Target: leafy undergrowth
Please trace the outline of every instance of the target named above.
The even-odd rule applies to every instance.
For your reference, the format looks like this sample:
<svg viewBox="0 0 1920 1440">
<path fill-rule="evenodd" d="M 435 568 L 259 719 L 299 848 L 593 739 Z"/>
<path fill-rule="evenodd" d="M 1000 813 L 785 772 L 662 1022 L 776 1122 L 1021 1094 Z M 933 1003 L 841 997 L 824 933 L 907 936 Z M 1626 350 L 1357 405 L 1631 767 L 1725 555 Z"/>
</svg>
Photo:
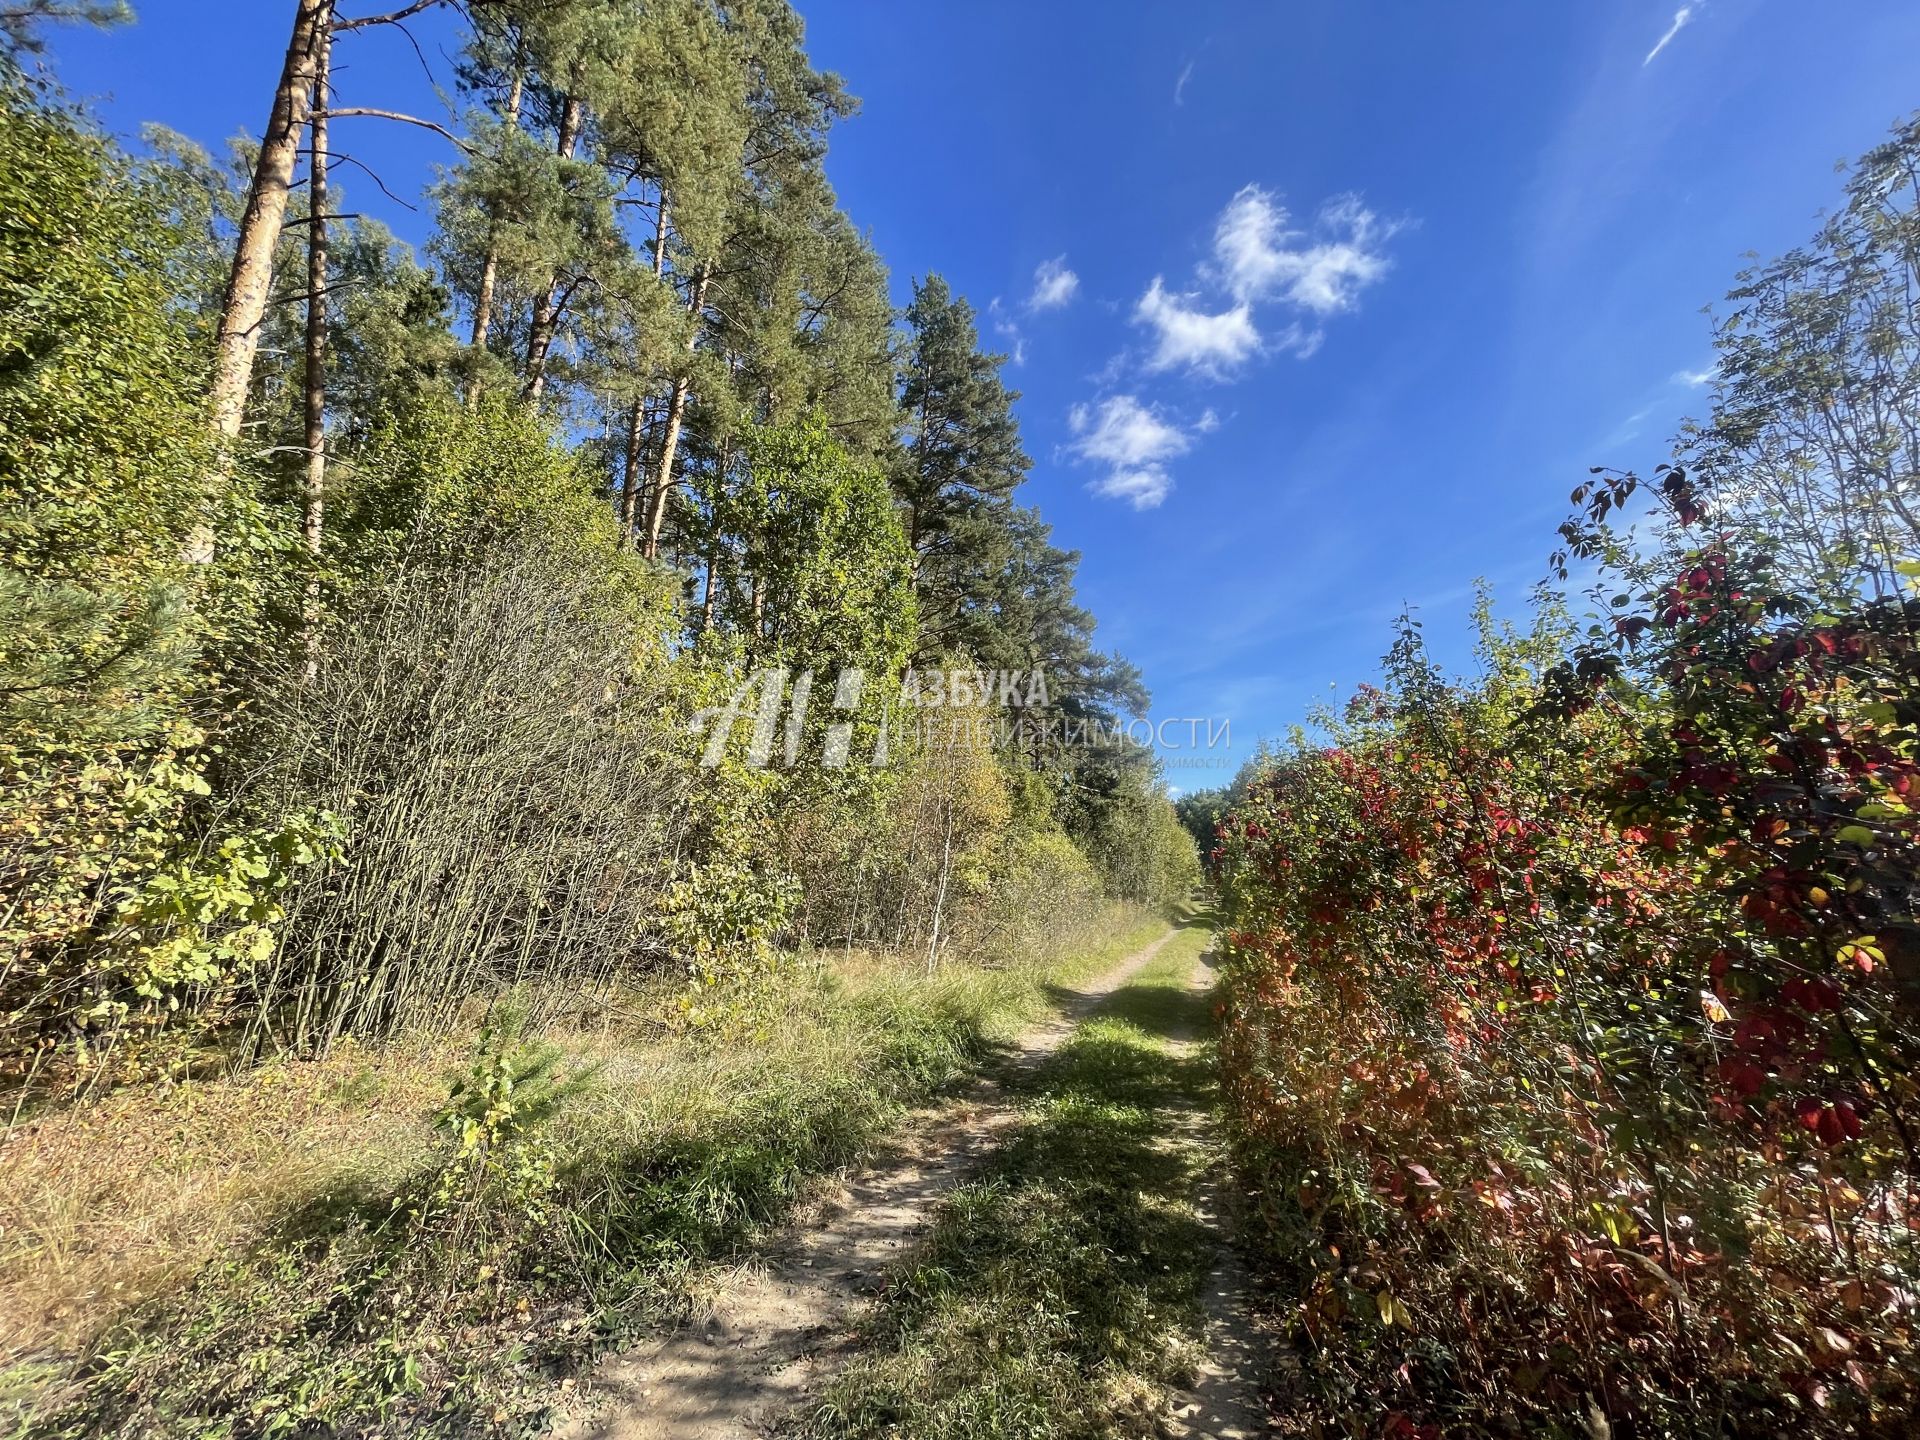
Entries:
<svg viewBox="0 0 1920 1440">
<path fill-rule="evenodd" d="M 483 1034 L 466 1073 L 421 1106 L 421 1052 L 394 1051 L 403 1081 L 384 1076 L 385 1051 L 361 1055 L 322 1126 L 288 1127 L 279 1102 L 267 1100 L 271 1133 L 328 1151 L 273 1160 L 245 1193 L 253 1212 L 242 1220 L 218 1208 L 228 1192 L 193 1180 L 232 1172 L 214 1159 L 224 1151 L 258 1158 L 271 1148 L 250 1127 L 273 1089 L 313 1090 L 301 1066 L 279 1067 L 214 1086 L 169 1194 L 171 1228 L 196 1192 L 209 1200 L 208 1229 L 229 1232 L 181 1284 L 157 1266 L 153 1294 L 74 1292 L 44 1313 L 69 1312 L 17 1346 L 0 1394 L 28 1433 L 250 1435 L 474 1429 L 534 1434 L 565 1409 L 573 1378 L 597 1353 L 678 1316 L 702 1267 L 736 1253 L 791 1213 L 814 1177 L 854 1162 L 901 1111 L 970 1071 L 1049 1002 L 1048 987 L 1095 973 L 1151 940 L 1165 922 L 1119 908 L 1048 965 L 945 969 L 934 977 L 872 958 L 796 967 L 707 998 L 701 1027 L 663 1027 L 670 1000 L 591 1032 L 526 1038 L 498 1021 Z M 4 1193 L 46 1207 L 67 1183 L 99 1196 L 112 1162 L 43 1143 L 24 1151 Z M 8 1254 L 8 1288 L 59 1290 L 47 1277 L 103 1238 L 79 1227 Z M 109 1205 L 104 1224 L 125 1242 L 152 1218 Z M 339 1118 L 363 1099 L 373 1099 L 359 1124 Z M 130 1099 L 119 1096 L 114 1131 L 124 1131 Z M 69 1127 L 68 1141 L 103 1134 Z M 89 1318 L 91 1334 L 63 1344 Z"/>
<path fill-rule="evenodd" d="M 1920 984 L 1920 816 L 1908 799 L 1920 785 L 1920 602 L 1879 602 L 1832 614 L 1776 584 L 1766 563 L 1713 542 L 1623 581 L 1592 646 L 1561 667 L 1554 620 L 1528 639 L 1485 628 L 1482 676 L 1446 679 L 1406 620 L 1380 689 L 1365 687 L 1342 717 L 1325 717 L 1330 745 L 1270 757 L 1244 785 L 1214 854 L 1224 913 L 1223 1091 L 1256 1235 L 1264 1235 L 1305 1360 L 1290 1411 L 1352 1436 L 1801 1437 L 1908 1437 L 1920 1399 Z M 1664 483 L 1686 524 L 1692 495 L 1672 470 Z"/>
<path fill-rule="evenodd" d="M 1018 1080 L 1029 1113 L 985 1173 L 946 1201 L 927 1246 L 895 1275 L 869 1331 L 870 1349 L 788 1428 L 795 1437 L 1061 1437 L 1151 1433 L 1168 1385 L 1190 1378 L 1199 1328 L 1198 1290 L 1215 1248 L 1190 1203 L 1206 1150 L 1174 1117 L 1213 1104 L 1212 1072 L 1206 1057 L 1174 1052 L 1169 1040 L 1203 1033 L 1207 1001 L 1185 984 L 1208 935 L 1196 926 L 1184 930 L 1041 1067 Z"/>
</svg>

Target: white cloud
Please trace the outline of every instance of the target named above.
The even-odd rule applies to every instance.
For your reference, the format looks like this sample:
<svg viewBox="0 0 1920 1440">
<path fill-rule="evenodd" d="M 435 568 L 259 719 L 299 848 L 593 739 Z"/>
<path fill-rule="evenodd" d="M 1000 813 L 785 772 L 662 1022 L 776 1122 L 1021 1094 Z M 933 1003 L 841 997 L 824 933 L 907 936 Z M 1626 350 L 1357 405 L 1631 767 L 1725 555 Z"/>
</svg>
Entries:
<svg viewBox="0 0 1920 1440">
<path fill-rule="evenodd" d="M 1658 406 L 1648 405 L 1633 413 L 1615 427 L 1601 443 L 1601 448 L 1609 450 L 1624 447 L 1638 438 L 1648 418 L 1653 415 Z"/>
<path fill-rule="evenodd" d="M 1270 193 L 1257 185 L 1246 185 L 1232 198 L 1216 223 L 1214 247 L 1222 282 L 1242 302 L 1280 298 L 1322 316 L 1353 308 L 1360 291 L 1382 278 L 1390 265 L 1381 248 L 1398 227 L 1383 222 L 1355 195 L 1344 196 L 1321 207 L 1313 236 L 1287 229 L 1288 214 Z"/>
<path fill-rule="evenodd" d="M 1651 63 L 1675 38 L 1691 19 L 1696 7 L 1692 3 L 1681 6 L 1675 13 L 1669 27 L 1646 56 L 1642 63 L 1643 68 Z"/>
<path fill-rule="evenodd" d="M 1272 342 L 1273 348 L 1289 351 L 1302 360 L 1310 358 L 1320 347 L 1325 337 L 1322 329 L 1304 327 L 1296 323 L 1290 323 L 1280 335 Z"/>
<path fill-rule="evenodd" d="M 1186 452 L 1192 442 L 1178 426 L 1163 419 L 1160 414 L 1131 395 L 1117 395 L 1100 402 L 1097 408 L 1083 404 L 1075 406 L 1069 416 L 1069 425 L 1078 438 L 1073 449 L 1084 458 L 1121 467 L 1162 461 Z"/>
<path fill-rule="evenodd" d="M 1089 487 L 1098 495 L 1125 500 L 1138 510 L 1159 506 L 1174 485 L 1165 463 L 1191 449 L 1192 439 L 1186 431 L 1131 395 L 1116 395 L 1103 400 L 1096 406 L 1076 405 L 1069 415 L 1069 425 L 1076 438 L 1069 448 L 1078 459 L 1104 467 L 1107 473 Z"/>
<path fill-rule="evenodd" d="M 1177 81 L 1173 96 L 1173 102 L 1176 107 L 1183 106 L 1185 90 L 1193 74 L 1196 62 L 1190 60 L 1183 69 Z"/>
<path fill-rule="evenodd" d="M 1079 287 L 1079 279 L 1076 273 L 1065 265 L 1066 257 L 1062 255 L 1042 262 L 1036 269 L 1034 288 L 1028 303 L 1029 309 L 1037 311 L 1065 307 L 1074 297 Z"/>
<path fill-rule="evenodd" d="M 1381 220 L 1354 194 L 1323 205 L 1308 231 L 1290 230 L 1286 212 L 1271 193 L 1252 183 L 1234 194 L 1215 222 L 1211 257 L 1198 268 L 1194 289 L 1176 291 L 1157 274 L 1136 303 L 1131 319 L 1153 336 L 1144 354 L 1124 349 L 1109 362 L 1095 384 L 1117 387 L 1126 375 L 1180 370 L 1214 382 L 1232 379 L 1251 359 L 1279 351 L 1306 358 L 1315 353 L 1324 339 L 1321 321 L 1355 307 L 1362 292 L 1391 268 L 1384 247 L 1401 226 Z M 1172 420 L 1128 394 L 1120 394 L 1070 412 L 1071 454 L 1106 471 L 1089 488 L 1146 510 L 1162 503 L 1174 485 L 1166 464 L 1221 423 L 1211 408 L 1190 422 Z M 1276 308 L 1284 313 L 1267 323 Z"/>
<path fill-rule="evenodd" d="M 995 296 L 989 303 L 988 310 L 989 319 L 996 334 L 1010 342 L 1008 357 L 1010 363 L 1016 366 L 1024 365 L 1026 357 L 1026 345 L 1018 325 L 1008 314 L 999 296 Z"/>
<path fill-rule="evenodd" d="M 1697 370 L 1682 370 L 1675 372 L 1671 378 L 1672 383 L 1692 388 L 1703 388 L 1715 378 L 1716 368 L 1711 364 Z"/>
<path fill-rule="evenodd" d="M 1115 470 L 1091 486 L 1092 492 L 1101 497 L 1126 500 L 1135 510 L 1155 509 L 1164 501 L 1174 482 L 1162 466 L 1149 466 L 1131 470 Z"/>
<path fill-rule="evenodd" d="M 1197 295 L 1168 293 L 1161 277 L 1156 276 L 1136 307 L 1134 320 L 1156 331 L 1156 346 L 1146 365 L 1154 372 L 1181 366 L 1219 379 L 1261 350 L 1261 338 L 1253 322 L 1251 305 L 1246 300 L 1221 313 L 1210 313 L 1199 307 Z"/>
<path fill-rule="evenodd" d="M 1248 184 L 1233 196 L 1215 223 L 1213 258 L 1199 269 L 1203 289 L 1220 294 L 1211 301 L 1203 290 L 1174 291 L 1157 275 L 1136 304 L 1132 320 L 1151 329 L 1156 341 L 1143 362 L 1150 373 L 1182 368 L 1207 379 L 1223 380 L 1259 354 L 1284 351 L 1305 359 L 1318 349 L 1324 337 L 1318 326 L 1293 321 L 1272 335 L 1263 334 L 1256 306 L 1284 304 L 1319 318 L 1355 308 L 1361 291 L 1380 280 L 1391 266 L 1383 247 L 1400 226 L 1382 220 L 1356 195 L 1343 196 L 1321 207 L 1311 234 L 1288 229 L 1288 214 L 1266 189 Z"/>
</svg>

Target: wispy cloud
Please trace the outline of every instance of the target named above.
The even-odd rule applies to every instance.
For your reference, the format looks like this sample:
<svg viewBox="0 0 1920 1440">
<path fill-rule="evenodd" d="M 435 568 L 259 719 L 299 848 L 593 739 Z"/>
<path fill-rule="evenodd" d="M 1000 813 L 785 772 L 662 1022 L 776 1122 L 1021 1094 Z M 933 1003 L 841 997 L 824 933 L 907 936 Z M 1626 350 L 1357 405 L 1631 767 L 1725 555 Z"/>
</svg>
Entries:
<svg viewBox="0 0 1920 1440">
<path fill-rule="evenodd" d="M 1145 364 L 1152 372 L 1182 367 L 1213 378 L 1223 378 L 1260 351 L 1261 338 L 1253 322 L 1251 305 L 1243 302 L 1219 313 L 1210 313 L 1201 307 L 1198 295 L 1169 293 L 1157 275 L 1135 308 L 1135 321 L 1152 329 L 1156 336 L 1155 348 Z"/>
<path fill-rule="evenodd" d="M 1183 368 L 1200 377 L 1221 381 L 1262 352 L 1290 352 L 1304 359 L 1318 349 L 1323 337 L 1316 324 L 1291 323 L 1264 335 L 1254 313 L 1259 304 L 1280 304 L 1305 312 L 1317 321 L 1356 307 L 1360 293 L 1386 275 L 1390 264 L 1383 247 L 1399 227 L 1381 220 L 1356 196 L 1343 196 L 1322 207 L 1311 233 L 1289 229 L 1288 214 L 1271 193 L 1254 184 L 1237 192 L 1219 216 L 1214 229 L 1212 260 L 1201 269 L 1202 278 L 1229 303 L 1210 306 L 1200 292 L 1175 292 L 1157 275 L 1135 307 L 1134 320 L 1154 331 L 1155 343 L 1144 364 L 1152 372 Z"/>
<path fill-rule="evenodd" d="M 1671 378 L 1672 383 L 1692 388 L 1703 388 L 1715 378 L 1716 368 L 1711 364 L 1696 370 L 1682 370 L 1675 372 Z"/>
<path fill-rule="evenodd" d="M 1601 442 L 1601 447 L 1606 450 L 1618 449 L 1629 444 L 1639 437 L 1647 419 L 1653 415 L 1658 407 L 1654 405 L 1647 405 L 1630 415 L 1616 426 Z"/>
<path fill-rule="evenodd" d="M 1010 362 L 1016 366 L 1024 365 L 1026 356 L 1026 344 L 1018 324 L 1008 312 L 1000 297 L 996 296 L 988 304 L 988 316 L 995 334 L 1008 342 L 1007 356 Z"/>
<path fill-rule="evenodd" d="M 1342 196 L 1321 207 L 1313 236 L 1287 229 L 1289 215 L 1272 194 L 1257 185 L 1247 185 L 1232 198 L 1216 224 L 1214 250 L 1226 286 L 1241 301 L 1279 298 L 1322 316 L 1352 309 L 1361 290 L 1383 278 L 1390 265 L 1383 248 L 1398 227 L 1383 222 L 1355 195 Z"/>
<path fill-rule="evenodd" d="M 1692 18 L 1698 7 L 1695 3 L 1681 6 L 1674 14 L 1670 26 L 1644 58 L 1642 68 L 1651 63 L 1657 56 L 1663 52 Z"/>
<path fill-rule="evenodd" d="M 1079 289 L 1079 276 L 1066 265 L 1065 254 L 1042 262 L 1035 270 L 1034 285 L 1027 307 L 1034 311 L 1062 308 L 1071 302 Z"/>
<path fill-rule="evenodd" d="M 1130 319 L 1153 337 L 1144 351 L 1122 351 L 1095 383 L 1118 389 L 1129 372 L 1183 372 L 1191 378 L 1218 383 L 1232 380 L 1251 360 L 1278 352 L 1309 358 L 1324 341 L 1323 322 L 1357 307 L 1362 292 L 1382 279 L 1391 267 L 1385 245 L 1402 226 L 1382 219 L 1356 195 L 1341 196 L 1321 207 L 1310 226 L 1295 229 L 1277 198 L 1259 185 L 1247 185 L 1234 194 L 1214 222 L 1210 252 L 1187 289 L 1170 287 L 1164 275 L 1155 275 L 1135 305 Z M 1184 428 L 1122 393 L 1070 412 L 1074 455 L 1108 466 L 1108 476 L 1091 487 L 1099 494 L 1127 499 L 1139 509 L 1160 504 L 1173 486 L 1166 464 L 1220 422 L 1211 410 Z"/>
<path fill-rule="evenodd" d="M 1132 395 L 1115 395 L 1093 406 L 1077 405 L 1069 414 L 1069 426 L 1076 438 L 1068 448 L 1078 460 L 1100 466 L 1107 472 L 1089 487 L 1098 495 L 1126 500 L 1136 509 L 1151 509 L 1162 503 L 1174 484 L 1165 462 L 1187 452 L 1193 443 L 1190 433 Z M 1193 428 L 1210 430 L 1218 421 L 1209 410 Z"/>
<path fill-rule="evenodd" d="M 1196 61 L 1189 61 L 1182 70 L 1178 78 L 1173 94 L 1173 104 L 1177 107 L 1184 105 L 1184 95 L 1186 88 L 1194 73 Z"/>
</svg>

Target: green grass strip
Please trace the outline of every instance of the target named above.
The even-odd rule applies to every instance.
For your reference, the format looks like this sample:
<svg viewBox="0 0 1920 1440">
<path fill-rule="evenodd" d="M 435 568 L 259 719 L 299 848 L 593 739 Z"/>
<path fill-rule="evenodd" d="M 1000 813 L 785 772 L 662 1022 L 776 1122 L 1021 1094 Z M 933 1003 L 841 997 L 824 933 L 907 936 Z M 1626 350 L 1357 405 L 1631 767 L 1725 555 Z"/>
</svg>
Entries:
<svg viewBox="0 0 1920 1440">
<path fill-rule="evenodd" d="M 1171 1386 L 1190 1382 L 1201 1328 L 1198 1297 L 1217 1245 L 1192 1208 L 1196 1181 L 1212 1157 L 1201 1119 L 1215 1103 L 1211 1057 L 1205 1048 L 1180 1044 L 1207 1034 L 1209 998 L 1187 983 L 1209 936 L 1196 926 L 1182 931 L 1047 1062 L 1014 1081 L 1026 1111 L 1018 1130 L 980 1175 L 948 1197 L 927 1245 L 896 1274 L 870 1326 L 870 1346 L 788 1430 L 809 1440 L 849 1437 L 1059 1437 L 1149 1433 Z"/>
</svg>

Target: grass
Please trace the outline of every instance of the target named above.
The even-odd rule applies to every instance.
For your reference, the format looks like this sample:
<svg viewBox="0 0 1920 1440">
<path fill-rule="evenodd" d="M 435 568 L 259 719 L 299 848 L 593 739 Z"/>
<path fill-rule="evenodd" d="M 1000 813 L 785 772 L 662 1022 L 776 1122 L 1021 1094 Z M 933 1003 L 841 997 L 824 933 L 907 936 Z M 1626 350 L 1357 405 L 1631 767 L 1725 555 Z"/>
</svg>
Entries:
<svg viewBox="0 0 1920 1440">
<path fill-rule="evenodd" d="M 58 1353 L 84 1344 L 103 1319 L 182 1285 L 216 1253 L 268 1225 L 300 1197 L 371 1183 L 409 1168 L 432 1138 L 427 1118 L 446 1095 L 445 1072 L 462 1057 L 462 1044 L 441 1042 L 397 1047 L 373 1057 L 348 1043 L 323 1062 L 265 1065 L 241 1081 L 195 1082 L 123 1089 L 89 1103 L 48 1111 L 0 1136 L 0 1353 Z"/>
<path fill-rule="evenodd" d="M 1169 1386 L 1190 1381 L 1201 1333 L 1200 1288 L 1214 1257 L 1215 1242 L 1192 1208 L 1197 1179 L 1214 1157 L 1194 1121 L 1214 1104 L 1209 1057 L 1179 1043 L 1205 1035 L 1208 1000 L 1187 984 L 1208 934 L 1190 925 L 1037 1070 L 1014 1079 L 1027 1110 L 1016 1134 L 979 1178 L 959 1188 L 944 1205 L 927 1246 L 896 1274 L 869 1330 L 870 1349 L 786 1428 L 806 1440 L 967 1436 L 971 1440 L 1157 1433 Z"/>
<path fill-rule="evenodd" d="M 671 1025 L 676 995 L 637 996 L 594 1028 L 503 1047 L 485 1063 L 514 1064 L 543 1049 L 560 1104 L 539 1119 L 531 1077 L 493 1141 L 466 1154 L 432 1124 L 467 1042 L 402 1046 L 269 1069 L 180 1092 L 123 1092 L 98 1107 L 44 1118 L 9 1139 L 0 1203 L 0 1312 L 17 1318 L 11 1370 L 0 1374 L 0 1430 L 11 1402 L 21 1427 L 42 1433 L 273 1434 L 286 1430 L 542 1429 L 593 1355 L 678 1316 L 704 1268 L 736 1254 L 796 1210 L 815 1178 L 856 1162 L 906 1108 L 972 1071 L 1051 1002 L 1050 989 L 1101 971 L 1164 931 L 1164 920 L 1117 907 L 1045 963 L 945 967 L 934 976 L 865 956 L 802 965 L 729 993 L 697 1031 Z"/>
</svg>

